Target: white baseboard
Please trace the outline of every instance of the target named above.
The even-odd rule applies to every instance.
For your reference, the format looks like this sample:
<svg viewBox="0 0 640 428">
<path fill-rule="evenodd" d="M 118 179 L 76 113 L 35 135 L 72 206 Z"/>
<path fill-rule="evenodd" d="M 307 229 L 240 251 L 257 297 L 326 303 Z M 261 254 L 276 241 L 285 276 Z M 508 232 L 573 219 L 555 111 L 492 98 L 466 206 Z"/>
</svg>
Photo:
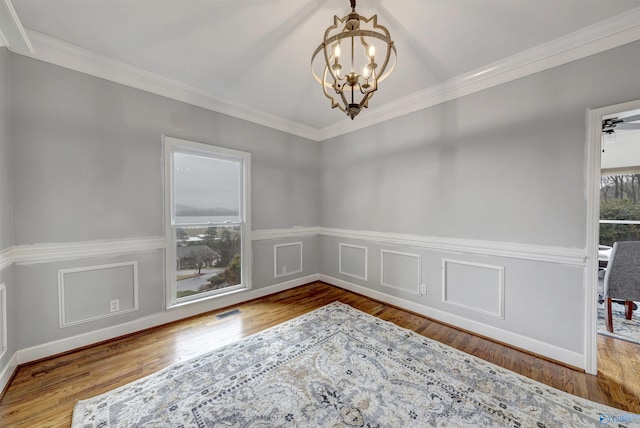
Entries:
<svg viewBox="0 0 640 428">
<path fill-rule="evenodd" d="M 14 357 L 15 362 L 19 365 L 111 339 L 199 314 L 229 306 L 283 291 L 318 280 L 319 274 L 314 274 L 263 288 L 233 293 L 200 303 L 170 309 L 164 312 L 150 315 L 125 323 L 35 346 L 17 351 Z"/>
<path fill-rule="evenodd" d="M 10 380 L 12 376 L 18 365 L 17 358 L 17 353 L 14 353 L 9 361 L 2 369 L 0 373 L 0 393 L 2 392 Z"/>
<path fill-rule="evenodd" d="M 413 312 L 433 319 L 504 343 L 517 348 L 534 353 L 577 368 L 584 369 L 586 364 L 585 355 L 515 333 L 485 324 L 443 311 L 393 296 L 329 276 L 320 274 L 319 279 L 324 282 Z"/>
</svg>

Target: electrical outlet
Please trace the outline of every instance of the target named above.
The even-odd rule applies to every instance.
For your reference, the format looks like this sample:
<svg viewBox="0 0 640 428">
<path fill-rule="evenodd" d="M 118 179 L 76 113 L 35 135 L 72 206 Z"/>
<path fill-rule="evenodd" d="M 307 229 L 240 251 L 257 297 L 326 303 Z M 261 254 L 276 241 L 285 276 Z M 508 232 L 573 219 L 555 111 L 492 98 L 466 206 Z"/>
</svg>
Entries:
<svg viewBox="0 0 640 428">
<path fill-rule="evenodd" d="M 110 301 L 110 312 L 115 312 L 119 311 L 119 299 L 115 299 Z"/>
<path fill-rule="evenodd" d="M 286 274 L 287 272 L 287 266 L 285 265 L 284 264 L 281 268 L 281 274 Z"/>
<path fill-rule="evenodd" d="M 427 291 L 427 287 L 426 284 L 420 284 L 420 294 L 425 295 L 426 295 Z"/>
</svg>

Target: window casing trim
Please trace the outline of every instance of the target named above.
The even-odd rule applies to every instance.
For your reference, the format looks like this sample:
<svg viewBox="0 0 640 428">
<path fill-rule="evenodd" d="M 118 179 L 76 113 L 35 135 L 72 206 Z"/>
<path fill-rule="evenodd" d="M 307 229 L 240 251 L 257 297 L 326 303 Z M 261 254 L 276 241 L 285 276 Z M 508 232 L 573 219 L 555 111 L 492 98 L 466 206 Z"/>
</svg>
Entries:
<svg viewBox="0 0 640 428">
<path fill-rule="evenodd" d="M 251 157 L 250 153 L 162 135 L 163 144 L 164 206 L 164 223 L 166 244 L 165 257 L 165 303 L 167 309 L 205 300 L 252 288 L 251 231 L 251 188 Z M 173 176 L 173 156 L 175 152 L 236 161 L 241 163 L 240 191 L 242 196 L 240 202 L 240 218 L 238 222 L 187 223 L 175 224 L 173 211 L 174 201 Z M 201 226 L 212 226 L 241 226 L 241 283 L 236 285 L 191 296 L 177 299 L 176 262 L 176 227 Z"/>
</svg>

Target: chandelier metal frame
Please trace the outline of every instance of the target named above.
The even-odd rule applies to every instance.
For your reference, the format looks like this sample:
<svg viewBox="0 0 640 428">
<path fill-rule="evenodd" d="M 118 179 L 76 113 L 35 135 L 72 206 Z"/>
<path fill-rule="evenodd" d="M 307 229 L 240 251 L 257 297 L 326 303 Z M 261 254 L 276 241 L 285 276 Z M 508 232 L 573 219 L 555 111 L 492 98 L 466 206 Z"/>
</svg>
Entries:
<svg viewBox="0 0 640 428">
<path fill-rule="evenodd" d="M 368 108 L 368 103 L 378 88 L 378 84 L 390 75 L 396 66 L 397 58 L 396 48 L 386 27 L 378 24 L 376 15 L 366 19 L 355 11 L 356 1 L 350 0 L 352 12 L 341 18 L 334 14 L 333 24 L 325 30 L 323 41 L 316 49 L 312 56 L 311 67 L 314 78 L 322 85 L 325 96 L 331 100 L 331 108 L 338 108 L 349 116 L 353 120 L 363 108 Z M 342 72 L 346 67 L 341 62 L 341 43 L 346 40 L 350 41 L 346 47 L 350 49 L 348 73 Z M 384 59 L 380 67 L 375 61 L 374 39 L 381 41 L 378 45 L 384 45 Z M 322 51 L 324 62 L 321 76 L 313 69 L 314 62 Z M 356 71 L 355 66 L 359 62 L 366 64 L 361 72 Z M 344 24 L 343 28 L 339 30 L 340 24 Z M 363 29 L 366 25 L 371 28 Z"/>
</svg>

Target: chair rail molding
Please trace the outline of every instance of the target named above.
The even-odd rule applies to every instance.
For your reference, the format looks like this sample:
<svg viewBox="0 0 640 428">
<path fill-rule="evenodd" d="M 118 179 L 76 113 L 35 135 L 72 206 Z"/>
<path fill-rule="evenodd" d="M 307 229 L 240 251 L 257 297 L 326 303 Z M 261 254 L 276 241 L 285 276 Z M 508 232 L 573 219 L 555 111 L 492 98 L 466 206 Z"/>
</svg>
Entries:
<svg viewBox="0 0 640 428">
<path fill-rule="evenodd" d="M 14 264 L 15 260 L 15 251 L 14 247 L 10 247 L 6 249 L 1 251 L 0 252 L 0 271 L 1 271 L 9 267 Z"/>
<path fill-rule="evenodd" d="M 24 245 L 14 247 L 14 258 L 15 264 L 24 265 L 38 263 L 44 263 L 106 255 L 123 254 L 148 251 L 166 248 L 166 239 L 163 237 L 140 237 L 140 238 L 108 240 L 75 242 L 63 243 L 55 243 Z"/>
<path fill-rule="evenodd" d="M 296 226 L 291 228 L 268 229 L 254 230 L 251 233 L 251 237 L 252 241 L 266 240 L 281 239 L 302 237 L 317 236 L 320 230 L 320 226 L 308 227 Z"/>
<path fill-rule="evenodd" d="M 400 245 L 449 252 L 478 254 L 556 263 L 581 267 L 585 267 L 587 250 L 583 249 L 508 242 L 475 240 L 382 232 L 319 227 L 296 227 L 289 228 L 254 230 L 251 234 L 251 241 L 294 239 L 304 237 L 327 236 L 386 244 Z M 0 271 L 14 264 L 22 265 L 51 262 L 106 255 L 123 254 L 148 251 L 166 248 L 166 237 L 137 237 L 139 238 L 56 243 L 43 243 L 13 246 L 0 252 Z"/>
</svg>

